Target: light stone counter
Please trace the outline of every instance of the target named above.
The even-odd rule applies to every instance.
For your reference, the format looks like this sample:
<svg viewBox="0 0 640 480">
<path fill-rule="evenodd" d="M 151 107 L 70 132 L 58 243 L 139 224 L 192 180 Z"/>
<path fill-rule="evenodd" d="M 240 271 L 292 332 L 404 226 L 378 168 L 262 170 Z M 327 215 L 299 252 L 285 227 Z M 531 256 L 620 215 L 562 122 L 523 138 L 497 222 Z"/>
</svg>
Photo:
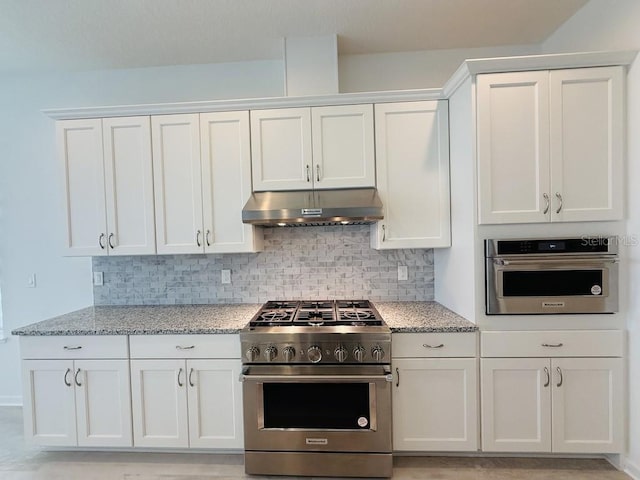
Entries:
<svg viewBox="0 0 640 480">
<path fill-rule="evenodd" d="M 451 332 L 473 332 L 478 330 L 477 326 L 464 318 L 436 302 L 372 302 L 393 333 Z"/>
<path fill-rule="evenodd" d="M 157 334 L 236 334 L 247 324 L 260 308 L 261 304 L 221 304 L 216 305 L 152 306 L 101 306 L 89 307 L 13 330 L 11 334 L 29 336 L 84 335 L 134 335 Z M 475 325 L 436 302 L 373 302 L 392 332 L 401 333 L 434 332 L 470 332 L 478 330 Z"/>
<path fill-rule="evenodd" d="M 51 335 L 133 335 L 156 334 L 230 334 L 237 333 L 247 324 L 260 308 L 260 304 L 227 304 L 223 305 L 147 306 L 101 306 L 89 307 L 13 330 L 11 334 L 18 335 L 44 336 Z"/>
</svg>

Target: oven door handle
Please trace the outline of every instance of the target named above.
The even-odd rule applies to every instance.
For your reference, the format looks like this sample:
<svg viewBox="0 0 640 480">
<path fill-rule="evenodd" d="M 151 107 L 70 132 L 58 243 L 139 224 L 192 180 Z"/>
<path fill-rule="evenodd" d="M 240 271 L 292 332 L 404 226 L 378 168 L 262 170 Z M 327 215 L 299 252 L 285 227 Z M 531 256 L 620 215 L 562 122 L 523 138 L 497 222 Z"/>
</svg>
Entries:
<svg viewBox="0 0 640 480">
<path fill-rule="evenodd" d="M 619 263 L 619 258 L 601 257 L 591 257 L 587 258 L 573 257 L 569 258 L 565 257 L 561 258 L 557 257 L 553 258 L 537 258 L 519 259 L 510 259 L 494 258 L 493 263 L 498 266 L 506 266 L 529 265 L 533 264 L 552 267 L 565 266 L 578 264 L 582 265 L 591 265 L 597 267 L 604 263 Z"/>
<path fill-rule="evenodd" d="M 390 373 L 382 375 L 255 375 L 244 372 L 240 374 L 240 381 L 277 382 L 295 382 L 308 380 L 309 381 L 324 382 L 328 381 L 339 382 L 362 381 L 366 382 L 382 380 L 391 383 L 393 380 L 393 375 Z"/>
</svg>

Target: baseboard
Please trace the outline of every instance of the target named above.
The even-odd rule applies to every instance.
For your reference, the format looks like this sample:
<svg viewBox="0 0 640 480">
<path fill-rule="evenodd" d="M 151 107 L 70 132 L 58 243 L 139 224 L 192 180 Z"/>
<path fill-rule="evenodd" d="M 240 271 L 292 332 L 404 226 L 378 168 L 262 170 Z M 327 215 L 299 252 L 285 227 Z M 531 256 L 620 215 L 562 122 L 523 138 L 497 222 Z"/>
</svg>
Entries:
<svg viewBox="0 0 640 480">
<path fill-rule="evenodd" d="M 635 480 L 640 480 L 640 467 L 634 463 L 626 459 L 625 465 L 624 472 Z"/>
<path fill-rule="evenodd" d="M 0 396 L 0 406 L 22 406 L 22 397 L 20 396 Z"/>
</svg>

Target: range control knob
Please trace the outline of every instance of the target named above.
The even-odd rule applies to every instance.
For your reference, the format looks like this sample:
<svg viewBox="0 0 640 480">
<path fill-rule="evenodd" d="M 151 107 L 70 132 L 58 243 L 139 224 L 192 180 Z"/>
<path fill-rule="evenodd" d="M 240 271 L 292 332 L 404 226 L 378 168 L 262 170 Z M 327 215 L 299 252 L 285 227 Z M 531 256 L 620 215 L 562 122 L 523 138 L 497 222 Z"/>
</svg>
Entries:
<svg viewBox="0 0 640 480">
<path fill-rule="evenodd" d="M 384 357 L 385 353 L 383 349 L 379 346 L 376 346 L 372 348 L 372 356 L 376 362 L 380 362 Z"/>
<path fill-rule="evenodd" d="M 341 363 L 345 361 L 347 358 L 348 354 L 347 350 L 343 347 L 342 346 L 338 346 L 335 350 L 334 352 L 334 356 L 337 361 Z"/>
<path fill-rule="evenodd" d="M 322 352 L 320 348 L 320 347 L 314 345 L 314 346 L 309 347 L 308 351 L 307 352 L 307 356 L 310 362 L 315 363 L 317 363 L 321 361 L 322 357 Z"/>
<path fill-rule="evenodd" d="M 248 348 L 245 354 L 246 359 L 250 362 L 252 362 L 256 360 L 260 353 L 260 351 L 257 347 L 253 346 L 249 348 Z"/>
<path fill-rule="evenodd" d="M 265 349 L 264 354 L 265 359 L 269 362 L 273 361 L 277 356 L 277 348 L 273 346 L 270 346 Z"/>
<path fill-rule="evenodd" d="M 288 346 L 283 349 L 283 350 L 282 354 L 286 362 L 291 362 L 295 357 L 295 350 L 292 346 Z"/>
<path fill-rule="evenodd" d="M 354 349 L 353 354 L 354 358 L 359 362 L 363 362 L 365 353 L 365 349 L 361 346 L 359 346 Z"/>
</svg>

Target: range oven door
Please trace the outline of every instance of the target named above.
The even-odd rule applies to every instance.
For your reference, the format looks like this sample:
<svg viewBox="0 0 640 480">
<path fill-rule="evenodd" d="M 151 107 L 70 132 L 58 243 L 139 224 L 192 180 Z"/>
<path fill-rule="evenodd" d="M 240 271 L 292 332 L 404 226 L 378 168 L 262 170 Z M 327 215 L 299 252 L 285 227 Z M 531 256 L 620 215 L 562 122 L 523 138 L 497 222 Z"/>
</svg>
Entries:
<svg viewBox="0 0 640 480">
<path fill-rule="evenodd" d="M 618 309 L 618 265 L 616 256 L 576 256 L 523 258 L 515 256 L 500 256 L 486 259 L 486 314 L 547 314 L 570 313 L 615 313 Z"/>
<path fill-rule="evenodd" d="M 247 366 L 242 373 L 243 387 L 245 450 L 276 451 L 391 452 L 391 386 L 392 378 L 389 366 L 336 366 L 326 365 L 304 366 L 269 366 Z"/>
</svg>

